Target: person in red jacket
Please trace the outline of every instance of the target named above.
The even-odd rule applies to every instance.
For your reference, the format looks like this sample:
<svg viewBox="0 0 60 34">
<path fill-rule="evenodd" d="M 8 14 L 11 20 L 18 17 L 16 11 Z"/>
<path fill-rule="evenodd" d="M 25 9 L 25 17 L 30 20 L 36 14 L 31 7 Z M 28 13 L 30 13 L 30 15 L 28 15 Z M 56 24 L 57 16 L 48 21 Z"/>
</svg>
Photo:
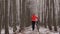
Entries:
<svg viewBox="0 0 60 34">
<path fill-rule="evenodd" d="M 35 28 L 35 24 L 38 20 L 38 17 L 34 14 L 32 16 L 32 28 L 33 32 Z"/>
</svg>

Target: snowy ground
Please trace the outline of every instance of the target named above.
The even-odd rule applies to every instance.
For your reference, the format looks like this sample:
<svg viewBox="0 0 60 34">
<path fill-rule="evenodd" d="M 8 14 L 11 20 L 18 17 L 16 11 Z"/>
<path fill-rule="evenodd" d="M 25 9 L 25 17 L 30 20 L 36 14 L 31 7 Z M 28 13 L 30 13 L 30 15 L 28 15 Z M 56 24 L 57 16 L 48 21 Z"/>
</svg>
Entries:
<svg viewBox="0 0 60 34">
<path fill-rule="evenodd" d="M 19 34 L 40 34 L 38 33 L 43 34 L 59 34 L 59 32 L 48 31 L 50 30 L 48 28 L 40 27 L 39 32 L 38 32 L 36 27 L 34 31 L 32 31 L 31 25 L 30 27 L 25 28 L 25 31 L 21 33 L 16 33 Z M 12 32 L 13 28 L 9 27 L 9 34 L 13 34 L 13 30 Z M 1 34 L 4 34 L 4 29 L 2 29 Z M 19 27 L 17 27 L 18 29 L 19 31 Z"/>
<path fill-rule="evenodd" d="M 59 34 L 59 32 L 50 31 L 47 27 L 47 29 L 43 27 L 40 27 L 39 32 L 38 32 L 36 27 L 34 31 L 32 31 L 32 29 L 33 28 L 29 27 L 25 29 L 24 33 L 19 33 L 22 34 L 40 34 L 38 33 L 43 34 Z"/>
</svg>

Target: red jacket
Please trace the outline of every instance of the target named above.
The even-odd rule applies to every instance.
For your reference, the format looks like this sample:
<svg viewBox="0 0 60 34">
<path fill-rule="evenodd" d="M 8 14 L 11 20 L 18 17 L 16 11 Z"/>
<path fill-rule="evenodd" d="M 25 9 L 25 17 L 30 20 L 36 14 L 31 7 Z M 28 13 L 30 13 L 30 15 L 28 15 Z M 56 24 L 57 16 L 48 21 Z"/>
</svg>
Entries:
<svg viewBox="0 0 60 34">
<path fill-rule="evenodd" d="M 38 19 L 38 17 L 34 15 L 32 15 L 32 21 L 37 21 Z"/>
</svg>

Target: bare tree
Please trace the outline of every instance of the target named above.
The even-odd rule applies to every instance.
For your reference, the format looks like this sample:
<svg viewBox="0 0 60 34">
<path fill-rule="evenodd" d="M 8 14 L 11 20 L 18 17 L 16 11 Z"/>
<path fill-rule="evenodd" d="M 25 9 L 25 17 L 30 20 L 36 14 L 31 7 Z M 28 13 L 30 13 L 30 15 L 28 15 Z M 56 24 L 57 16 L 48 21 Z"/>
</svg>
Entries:
<svg viewBox="0 0 60 34">
<path fill-rule="evenodd" d="M 23 28 L 26 27 L 27 27 L 31 25 L 31 12 L 29 7 L 30 3 L 31 2 L 27 2 L 27 0 L 20 0 L 20 31 L 25 29 Z"/>
<path fill-rule="evenodd" d="M 9 17 L 9 26 L 13 27 L 12 26 L 12 17 L 13 7 L 12 3 L 13 4 L 11 0 L 10 1 L 10 6 Z"/>
<path fill-rule="evenodd" d="M 5 0 L 5 20 L 4 18 L 5 26 L 5 34 L 9 34 L 8 25 L 8 0 Z"/>
<path fill-rule="evenodd" d="M 60 29 L 60 9 L 59 7 L 58 18 L 58 23 Z M 60 5 L 59 6 L 60 8 Z"/>
<path fill-rule="evenodd" d="M 52 0 L 53 4 L 53 19 L 54 31 L 57 31 L 56 20 L 55 15 L 55 11 L 54 0 Z"/>
<path fill-rule="evenodd" d="M 24 31 L 24 20 L 25 8 L 25 0 L 20 0 L 20 31 L 19 29 L 20 33 L 23 29 Z"/>
<path fill-rule="evenodd" d="M 1 34 L 1 22 L 2 20 L 1 21 L 2 17 L 2 9 L 1 11 L 2 5 L 2 0 L 0 0 L 0 34 Z"/>
<path fill-rule="evenodd" d="M 5 13 L 4 9 L 5 5 L 4 7 L 4 0 L 1 1 L 2 5 L 1 4 L 2 9 L 1 7 L 2 13 L 2 21 L 1 25 L 2 23 L 2 27 L 3 29 L 5 24 L 4 23 L 5 14 L 4 11 Z"/>
<path fill-rule="evenodd" d="M 13 15 L 13 32 L 16 32 L 17 29 L 16 24 L 16 12 L 17 14 L 16 5 L 16 0 L 11 0 L 13 3 L 13 13 L 12 11 Z"/>
<path fill-rule="evenodd" d="M 51 14 L 50 7 L 50 3 L 49 2 L 51 1 L 47 0 L 47 4 L 48 10 L 47 8 L 48 12 L 48 27 L 51 31 L 52 30 L 51 23 Z"/>
<path fill-rule="evenodd" d="M 59 1 L 59 7 L 58 18 L 58 23 L 60 29 L 60 0 Z"/>
<path fill-rule="evenodd" d="M 47 24 L 46 19 L 47 15 L 47 11 L 46 8 L 47 10 L 46 4 L 46 0 L 44 0 L 44 24 L 45 28 L 47 28 Z"/>
<path fill-rule="evenodd" d="M 43 14 L 44 10 L 43 12 L 43 6 L 42 8 L 42 24 L 44 24 L 44 18 Z M 42 7 L 43 5 L 43 0 L 42 1 Z"/>
<path fill-rule="evenodd" d="M 27 0 L 25 2 L 25 18 L 26 22 L 25 23 L 26 25 L 25 26 L 27 27 L 31 25 L 31 12 L 29 6 L 31 2 L 27 2 Z"/>
</svg>

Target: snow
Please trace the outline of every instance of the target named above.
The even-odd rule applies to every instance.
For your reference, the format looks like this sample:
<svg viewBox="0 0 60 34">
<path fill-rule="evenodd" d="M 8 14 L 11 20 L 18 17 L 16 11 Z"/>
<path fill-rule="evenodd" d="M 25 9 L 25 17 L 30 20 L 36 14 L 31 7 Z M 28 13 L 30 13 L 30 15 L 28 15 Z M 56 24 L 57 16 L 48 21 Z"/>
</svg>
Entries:
<svg viewBox="0 0 60 34">
<path fill-rule="evenodd" d="M 26 27 L 24 31 L 21 33 L 16 33 L 19 34 L 40 34 L 38 33 L 42 34 L 59 34 L 59 32 L 50 31 L 48 28 L 40 27 L 39 32 L 37 31 L 37 27 L 36 26 L 34 31 L 32 31 L 31 25 L 30 27 Z M 13 34 L 13 28 L 9 27 L 9 34 Z M 4 34 L 5 29 L 2 29 L 1 32 L 1 34 Z M 17 30 L 18 28 L 17 32 L 19 29 L 19 26 L 17 26 Z"/>
<path fill-rule="evenodd" d="M 9 27 L 9 34 L 13 34 L 13 28 Z M 5 29 L 2 29 L 1 32 L 1 34 L 4 34 L 5 33 Z"/>
<path fill-rule="evenodd" d="M 13 28 L 9 27 L 9 34 L 13 34 Z"/>
<path fill-rule="evenodd" d="M 32 31 L 32 29 L 33 28 L 29 27 L 22 33 L 29 34 L 40 34 L 38 33 L 43 34 L 59 34 L 59 32 L 54 32 L 49 30 L 48 28 L 40 27 L 39 32 L 38 32 L 36 27 L 34 31 Z M 21 34 L 21 33 L 20 32 L 20 34 Z"/>
<path fill-rule="evenodd" d="M 6 33 L 4 31 L 6 30 L 2 29 L 1 32 L 1 34 L 2 34 Z"/>
</svg>

